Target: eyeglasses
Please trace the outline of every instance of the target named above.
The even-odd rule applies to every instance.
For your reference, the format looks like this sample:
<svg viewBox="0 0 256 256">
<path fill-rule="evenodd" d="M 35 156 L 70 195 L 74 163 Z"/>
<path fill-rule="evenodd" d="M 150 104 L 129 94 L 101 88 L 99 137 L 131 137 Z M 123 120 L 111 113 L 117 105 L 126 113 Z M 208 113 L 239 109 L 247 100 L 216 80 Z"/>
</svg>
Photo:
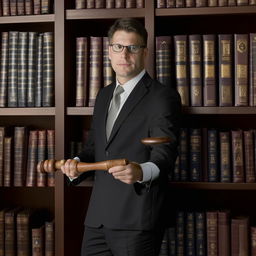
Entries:
<svg viewBox="0 0 256 256">
<path fill-rule="evenodd" d="M 120 53 L 122 52 L 125 47 L 127 49 L 129 53 L 135 54 L 138 53 L 141 48 L 145 48 L 147 46 L 143 45 L 129 45 L 125 46 L 120 44 L 110 44 L 110 45 L 112 48 L 113 52 Z"/>
</svg>

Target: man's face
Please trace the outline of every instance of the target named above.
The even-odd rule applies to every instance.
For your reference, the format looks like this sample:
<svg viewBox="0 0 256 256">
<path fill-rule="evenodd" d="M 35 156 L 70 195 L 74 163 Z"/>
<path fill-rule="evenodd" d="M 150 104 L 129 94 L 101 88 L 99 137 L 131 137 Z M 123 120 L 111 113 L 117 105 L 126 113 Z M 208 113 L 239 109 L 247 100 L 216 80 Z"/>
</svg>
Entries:
<svg viewBox="0 0 256 256">
<path fill-rule="evenodd" d="M 109 58 L 111 62 L 113 68 L 116 73 L 116 77 L 118 81 L 122 84 L 128 81 L 140 73 L 144 68 L 145 64 L 145 60 L 147 53 L 147 48 L 140 48 L 138 53 L 130 53 L 126 47 L 120 52 L 114 52 L 111 46 L 109 48 Z M 137 45 L 141 46 L 144 45 L 142 38 L 137 34 L 133 32 L 128 32 L 121 30 L 115 32 L 110 43 L 111 44 L 117 44 L 125 46 L 132 45 Z"/>
</svg>

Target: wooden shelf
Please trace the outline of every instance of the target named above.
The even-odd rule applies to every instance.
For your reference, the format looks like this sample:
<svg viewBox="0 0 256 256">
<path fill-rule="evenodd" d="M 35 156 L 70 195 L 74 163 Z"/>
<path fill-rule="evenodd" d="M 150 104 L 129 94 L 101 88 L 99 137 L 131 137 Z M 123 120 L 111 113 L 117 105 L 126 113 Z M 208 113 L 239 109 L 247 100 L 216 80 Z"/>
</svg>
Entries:
<svg viewBox="0 0 256 256">
<path fill-rule="evenodd" d="M 0 108 L 0 116 L 54 116 L 55 114 L 55 109 L 56 108 L 52 107 L 47 108 L 43 107 L 41 108 Z"/>
<path fill-rule="evenodd" d="M 88 116 L 93 115 L 93 107 L 68 107 L 67 110 L 67 114 L 70 115 L 79 115 Z"/>
<path fill-rule="evenodd" d="M 155 15 L 158 16 L 188 16 L 201 15 L 199 16 L 206 15 L 226 15 L 231 14 L 229 15 L 240 14 L 255 14 L 256 12 L 256 6 L 238 6 L 236 7 L 213 7 L 193 8 L 171 8 L 159 9 L 155 9 Z"/>
<path fill-rule="evenodd" d="M 204 115 L 255 115 L 256 113 L 256 107 L 183 107 L 182 110 L 183 114 L 187 114 Z"/>
<path fill-rule="evenodd" d="M 173 189 L 184 189 L 203 190 L 256 190 L 256 183 L 223 183 L 217 182 L 219 183 L 207 182 L 169 182 L 170 186 L 169 187 Z"/>
<path fill-rule="evenodd" d="M 0 24 L 7 24 L 16 23 L 14 24 L 21 23 L 30 23 L 47 22 L 54 22 L 55 20 L 55 15 L 53 14 L 48 14 L 44 15 L 33 15 L 15 16 L 4 16 L 0 17 Z"/>
<path fill-rule="evenodd" d="M 114 19 L 128 17 L 140 18 L 145 16 L 145 9 L 141 8 L 142 9 L 90 9 L 72 10 L 66 10 L 66 18 L 67 20 L 88 19 Z"/>
</svg>

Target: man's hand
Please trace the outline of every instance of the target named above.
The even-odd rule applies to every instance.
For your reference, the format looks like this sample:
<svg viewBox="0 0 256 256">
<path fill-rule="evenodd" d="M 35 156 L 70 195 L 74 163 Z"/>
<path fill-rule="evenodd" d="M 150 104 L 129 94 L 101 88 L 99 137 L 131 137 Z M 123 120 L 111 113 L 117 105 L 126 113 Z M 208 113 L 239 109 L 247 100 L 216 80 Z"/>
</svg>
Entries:
<svg viewBox="0 0 256 256">
<path fill-rule="evenodd" d="M 109 169 L 108 172 L 113 175 L 114 178 L 119 180 L 127 184 L 132 184 L 143 179 L 143 173 L 140 165 L 134 162 L 132 162 L 127 165 L 123 166 L 116 166 Z"/>
<path fill-rule="evenodd" d="M 69 159 L 67 160 L 66 160 L 65 164 L 61 166 L 61 171 L 70 178 L 73 179 L 77 178 L 80 174 L 77 170 L 77 165 L 78 161 L 74 159 Z"/>
</svg>

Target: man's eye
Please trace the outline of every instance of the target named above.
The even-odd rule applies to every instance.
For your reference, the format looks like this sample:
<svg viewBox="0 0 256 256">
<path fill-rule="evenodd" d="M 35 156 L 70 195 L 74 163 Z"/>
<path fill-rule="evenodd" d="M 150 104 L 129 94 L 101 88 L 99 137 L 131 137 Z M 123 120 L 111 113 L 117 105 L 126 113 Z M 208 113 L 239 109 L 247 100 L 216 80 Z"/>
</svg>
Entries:
<svg viewBox="0 0 256 256">
<path fill-rule="evenodd" d="M 114 46 L 116 47 L 115 48 L 120 50 L 121 49 L 123 48 L 122 45 L 118 44 Z"/>
</svg>

